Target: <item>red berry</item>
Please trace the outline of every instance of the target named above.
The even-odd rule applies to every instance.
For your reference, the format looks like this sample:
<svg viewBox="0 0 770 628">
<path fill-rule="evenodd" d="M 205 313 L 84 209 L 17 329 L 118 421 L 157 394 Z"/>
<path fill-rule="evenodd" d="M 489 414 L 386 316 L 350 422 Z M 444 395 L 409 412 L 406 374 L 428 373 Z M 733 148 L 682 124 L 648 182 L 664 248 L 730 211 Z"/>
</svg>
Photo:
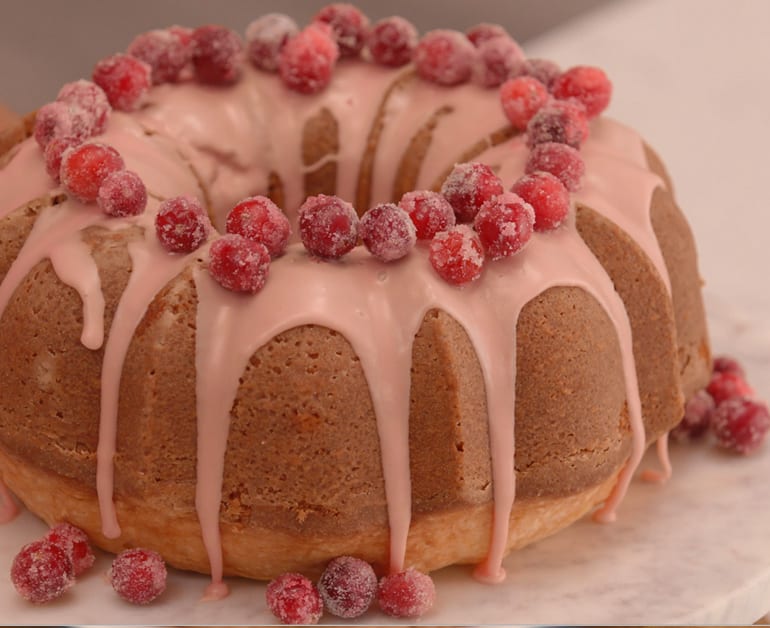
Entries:
<svg viewBox="0 0 770 628">
<path fill-rule="evenodd" d="M 374 61 L 379 64 L 391 67 L 400 67 L 410 62 L 419 38 L 418 31 L 412 23 L 400 16 L 393 16 L 379 21 L 371 28 L 366 43 Z"/>
<path fill-rule="evenodd" d="M 587 119 L 583 105 L 577 101 L 571 100 L 567 101 L 552 101 L 545 105 L 532 117 L 527 126 L 527 144 L 531 147 L 541 143 L 550 142 L 565 143 L 577 149 L 587 139 L 589 131 Z"/>
<path fill-rule="evenodd" d="M 536 171 L 544 171 L 556 176 L 569 191 L 579 190 L 585 170 L 585 166 L 582 156 L 578 150 L 566 144 L 553 142 L 544 142 L 533 147 L 529 155 L 525 168 L 525 172 L 530 174 Z"/>
<path fill-rule="evenodd" d="M 44 152 L 44 158 L 47 172 L 58 184 L 60 181 L 60 175 L 61 163 L 64 152 L 68 149 L 82 144 L 82 139 L 71 136 L 55 137 L 49 141 L 45 147 Z"/>
<path fill-rule="evenodd" d="M 317 93 L 325 88 L 331 80 L 332 73 L 339 55 L 339 47 L 331 35 L 329 28 L 322 24 L 316 23 L 307 27 L 287 42 L 279 57 L 279 72 L 283 81 L 290 89 L 307 94 Z"/>
<path fill-rule="evenodd" d="M 90 136 L 98 135 L 105 132 L 111 111 L 111 106 L 104 90 L 93 82 L 82 80 L 78 80 L 64 85 L 60 90 L 57 96 L 57 101 L 63 102 L 69 105 L 78 107 L 87 113 L 90 124 Z"/>
<path fill-rule="evenodd" d="M 458 225 L 448 230 L 439 233 L 430 241 L 429 252 L 429 259 L 436 272 L 446 281 L 454 285 L 462 285 L 475 280 L 481 275 L 485 261 L 483 247 L 478 235 L 467 225 Z"/>
<path fill-rule="evenodd" d="M 246 198 L 237 204 L 228 214 L 226 222 L 226 232 L 240 235 L 255 242 L 265 245 L 272 257 L 279 256 L 284 252 L 291 234 L 291 227 L 288 219 L 284 214 L 269 198 L 261 196 Z"/>
<path fill-rule="evenodd" d="M 671 430 L 670 434 L 673 439 L 682 442 L 696 439 L 705 434 L 709 427 L 715 406 L 713 398 L 704 390 L 700 390 L 688 400 L 685 406 L 684 415 L 681 421 Z"/>
<path fill-rule="evenodd" d="M 570 208 L 570 198 L 569 193 L 560 180 L 550 173 L 538 171 L 524 176 L 515 182 L 511 190 L 531 205 L 534 210 L 535 216 L 534 230 L 540 232 L 558 228 L 567 216 Z"/>
<path fill-rule="evenodd" d="M 64 550 L 47 540 L 43 539 L 31 543 L 23 547 L 13 560 L 10 573 L 11 579 L 18 593 L 25 599 L 33 603 L 40 604 L 51 601 L 61 596 L 75 581 L 72 563 Z"/>
<path fill-rule="evenodd" d="M 522 76 L 528 76 L 537 79 L 542 83 L 551 91 L 556 80 L 561 74 L 561 68 L 554 62 L 550 60 L 534 58 L 535 59 L 527 59 L 519 69 Z"/>
<path fill-rule="evenodd" d="M 147 190 L 139 175 L 131 171 L 122 170 L 113 173 L 106 177 L 98 191 L 97 203 L 104 213 L 116 217 L 124 217 L 138 215 L 144 211 L 147 203 Z"/>
<path fill-rule="evenodd" d="M 708 393 L 712 396 L 717 406 L 725 401 L 736 397 L 753 396 L 754 392 L 742 376 L 734 372 L 728 371 L 713 373 L 707 388 Z"/>
<path fill-rule="evenodd" d="M 585 106 L 587 118 L 591 119 L 599 115 L 609 105 L 612 89 L 611 83 L 604 72 L 600 68 L 589 66 L 576 66 L 566 71 L 557 78 L 553 86 L 553 95 L 559 99 L 577 99 Z"/>
<path fill-rule="evenodd" d="M 237 33 L 223 26 L 215 25 L 204 25 L 194 30 L 192 36 L 192 60 L 196 78 L 203 83 L 221 85 L 233 83 L 239 79 L 242 71 L 241 62 L 241 55 L 243 48 L 242 40 Z"/>
<path fill-rule="evenodd" d="M 136 36 L 127 49 L 127 53 L 147 63 L 151 68 L 151 76 L 153 84 L 176 82 L 182 72 L 192 59 L 192 46 L 190 40 L 184 37 L 178 29 L 165 29 L 161 30 L 153 30 Z"/>
<path fill-rule="evenodd" d="M 88 115 L 83 109 L 75 105 L 58 101 L 41 106 L 36 113 L 33 134 L 39 146 L 44 149 L 52 139 L 64 137 L 75 137 L 83 141 L 92 135 L 92 124 Z"/>
<path fill-rule="evenodd" d="M 227 234 L 212 243 L 209 252 L 209 273 L 223 287 L 231 291 L 255 294 L 264 287 L 268 276 L 270 263 L 270 253 L 264 244 L 250 240 L 238 234 Z"/>
<path fill-rule="evenodd" d="M 308 251 L 314 255 L 325 258 L 339 258 L 353 249 L 357 245 L 359 219 L 352 205 L 336 196 L 319 195 L 308 197 L 299 210 L 299 230 L 301 239 Z"/>
<path fill-rule="evenodd" d="M 500 97 L 503 110 L 507 118 L 516 130 L 524 130 L 535 114 L 542 108 L 549 98 L 547 88 L 539 81 L 531 77 L 522 76 L 517 78 L 510 79 L 503 83 L 500 90 Z"/>
<path fill-rule="evenodd" d="M 165 591 L 167 574 L 166 566 L 161 556 L 157 553 L 151 550 L 137 548 L 123 551 L 114 559 L 108 575 L 111 584 L 114 589 L 123 599 L 134 604 L 148 604 L 157 598 Z"/>
<path fill-rule="evenodd" d="M 478 46 L 478 52 L 473 65 L 473 81 L 485 87 L 498 87 L 511 76 L 518 74 L 520 66 L 524 63 L 524 53 L 514 40 L 506 36 L 490 38 Z"/>
<path fill-rule="evenodd" d="M 734 452 L 746 455 L 756 451 L 761 445 L 770 427 L 770 414 L 766 405 L 749 399 L 737 397 L 729 399 L 718 405 L 711 418 L 711 425 L 719 446 Z"/>
<path fill-rule="evenodd" d="M 130 55 L 122 54 L 117 54 L 97 62 L 92 77 L 94 83 L 103 89 L 112 107 L 121 111 L 133 111 L 140 106 L 151 85 L 151 67 L 144 62 Z"/>
<path fill-rule="evenodd" d="M 254 66 L 260 69 L 273 72 L 278 70 L 279 55 L 288 40 L 296 35 L 299 31 L 297 24 L 291 17 L 280 13 L 269 13 L 251 22 L 246 29 L 246 36 L 248 56 Z"/>
<path fill-rule="evenodd" d="M 327 566 L 318 583 L 318 589 L 326 609 L 333 615 L 344 618 L 357 618 L 366 612 L 376 597 L 378 588 L 377 578 L 371 565 L 360 559 L 348 556 L 334 558 Z"/>
<path fill-rule="evenodd" d="M 111 174 L 124 168 L 123 160 L 117 151 L 110 146 L 101 143 L 89 142 L 69 149 L 64 152 L 62 157 L 60 173 L 61 182 L 67 192 L 84 202 L 92 202 L 96 201 L 99 189 L 106 178 Z"/>
<path fill-rule="evenodd" d="M 407 255 L 415 245 L 416 239 L 416 232 L 415 227 L 408 214 L 397 205 L 390 203 L 383 203 L 367 211 L 360 220 L 359 233 L 367 249 L 376 257 L 382 261 L 387 262 L 399 259 Z"/>
<path fill-rule="evenodd" d="M 179 253 L 189 253 L 197 249 L 206 241 L 211 227 L 210 222 L 205 210 L 196 198 L 188 196 L 180 196 L 169 199 L 161 203 L 156 218 L 156 234 L 163 247 L 170 252 Z"/>
<path fill-rule="evenodd" d="M 494 260 L 513 255 L 519 252 L 531 239 L 535 220 L 535 214 L 532 206 L 514 193 L 506 192 L 487 201 L 481 208 L 474 221 L 474 227 L 487 254 Z"/>
<path fill-rule="evenodd" d="M 64 522 L 56 525 L 48 531 L 44 539 L 52 543 L 64 551 L 67 556 L 72 563 L 74 576 L 79 576 L 93 566 L 95 560 L 95 556 L 89 542 L 88 537 L 84 531 L 68 523 Z"/>
<path fill-rule="evenodd" d="M 486 201 L 504 191 L 502 182 L 488 165 L 476 162 L 467 162 L 456 165 L 443 183 L 441 191 L 453 208 L 459 222 L 468 222 L 472 221 L 480 208 Z"/>
<path fill-rule="evenodd" d="M 425 34 L 415 48 L 413 58 L 418 74 L 424 79 L 438 84 L 448 86 L 455 85 L 468 81 L 471 77 L 473 61 L 476 55 L 476 49 L 462 33 L 450 30 L 434 30 Z"/>
<path fill-rule="evenodd" d="M 326 6 L 319 11 L 315 17 L 314 21 L 328 24 L 339 47 L 340 55 L 344 57 L 351 57 L 358 56 L 362 50 L 369 27 L 369 19 L 355 6 L 345 3 L 335 3 Z"/>
<path fill-rule="evenodd" d="M 436 595 L 434 583 L 429 575 L 411 568 L 403 572 L 382 578 L 379 584 L 378 598 L 381 609 L 388 615 L 400 618 L 419 618 L 432 608 Z"/>
<path fill-rule="evenodd" d="M 266 590 L 266 600 L 271 612 L 285 624 L 317 624 L 323 612 L 323 604 L 317 589 L 310 580 L 300 574 L 294 573 L 285 573 L 269 583 Z"/>
<path fill-rule="evenodd" d="M 718 356 L 714 358 L 713 365 L 713 372 L 717 373 L 728 372 L 734 373 L 745 379 L 745 372 L 743 368 L 737 360 L 729 356 Z"/>
<path fill-rule="evenodd" d="M 454 210 L 449 202 L 441 193 L 430 191 L 414 191 L 405 193 L 398 205 L 408 213 L 415 226 L 417 240 L 430 240 L 439 232 L 455 226 L 456 220 Z"/>
<path fill-rule="evenodd" d="M 472 27 L 466 32 L 466 36 L 476 48 L 478 47 L 484 42 L 495 37 L 498 37 L 502 36 L 510 38 L 510 36 L 506 30 L 499 24 L 481 23 Z"/>
</svg>

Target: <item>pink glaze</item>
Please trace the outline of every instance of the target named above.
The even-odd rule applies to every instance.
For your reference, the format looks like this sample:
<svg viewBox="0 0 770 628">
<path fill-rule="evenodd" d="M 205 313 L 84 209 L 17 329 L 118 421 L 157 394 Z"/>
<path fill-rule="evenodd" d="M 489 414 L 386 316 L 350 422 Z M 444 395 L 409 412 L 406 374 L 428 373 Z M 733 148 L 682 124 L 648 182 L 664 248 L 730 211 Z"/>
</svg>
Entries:
<svg viewBox="0 0 770 628">
<path fill-rule="evenodd" d="M 1 478 L 0 480 L 0 524 L 7 523 L 13 520 L 19 513 L 19 509 L 11 493 Z"/>
<path fill-rule="evenodd" d="M 661 484 L 665 483 L 672 477 L 672 467 L 669 452 L 669 435 L 667 432 L 656 441 L 656 448 L 658 459 L 661 469 L 645 469 L 642 473 L 641 477 L 644 481 Z"/>
</svg>

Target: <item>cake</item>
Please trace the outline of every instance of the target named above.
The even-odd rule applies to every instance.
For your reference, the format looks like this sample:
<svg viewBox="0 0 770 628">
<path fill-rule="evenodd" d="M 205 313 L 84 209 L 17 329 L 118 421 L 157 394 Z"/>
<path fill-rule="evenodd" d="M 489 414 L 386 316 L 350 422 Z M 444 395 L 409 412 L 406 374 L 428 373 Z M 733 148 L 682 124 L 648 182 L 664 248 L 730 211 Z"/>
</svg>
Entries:
<svg viewBox="0 0 770 628">
<path fill-rule="evenodd" d="M 96 141 L 114 147 L 148 188 L 147 210 L 137 216 L 114 218 L 69 193 L 49 176 L 30 118 L 3 134 L 0 180 L 0 357 L 0 476 L 26 507 L 48 522 L 70 521 L 108 552 L 138 546 L 154 549 L 175 567 L 211 574 L 215 590 L 227 574 L 267 580 L 289 570 L 317 575 L 331 558 L 344 555 L 362 557 L 383 573 L 411 566 L 428 571 L 452 564 L 475 564 L 478 578 L 502 578 L 501 560 L 508 552 L 558 531 L 596 508 L 599 519 L 611 520 L 646 447 L 657 441 L 664 453 L 666 433 L 680 420 L 684 401 L 709 381 L 710 357 L 694 243 L 661 160 L 635 131 L 607 117 L 595 117 L 580 150 L 586 173 L 564 225 L 534 235 L 524 251 L 486 264 L 478 280 L 453 286 L 433 271 L 425 242 L 394 263 L 382 262 L 360 245 L 334 262 L 309 254 L 297 238 L 297 211 L 311 195 L 336 195 L 352 203 L 359 213 L 415 190 L 439 190 L 456 163 L 485 163 L 508 188 L 522 176 L 529 151 L 526 132 L 512 127 L 500 104 L 499 90 L 467 81 L 440 85 L 410 64 L 391 68 L 347 51 L 340 39 L 327 85 L 303 94 L 285 76 L 242 64 L 224 86 L 188 77 L 151 86 L 140 106 L 116 107 Z M 265 286 L 252 296 L 227 291 L 207 273 L 209 248 L 224 230 L 229 209 L 255 193 L 269 196 L 285 211 L 296 235 L 284 254 L 273 259 Z M 163 200 L 189 194 L 204 201 L 215 229 L 202 247 L 185 254 L 170 254 L 158 243 L 154 221 Z"/>
</svg>

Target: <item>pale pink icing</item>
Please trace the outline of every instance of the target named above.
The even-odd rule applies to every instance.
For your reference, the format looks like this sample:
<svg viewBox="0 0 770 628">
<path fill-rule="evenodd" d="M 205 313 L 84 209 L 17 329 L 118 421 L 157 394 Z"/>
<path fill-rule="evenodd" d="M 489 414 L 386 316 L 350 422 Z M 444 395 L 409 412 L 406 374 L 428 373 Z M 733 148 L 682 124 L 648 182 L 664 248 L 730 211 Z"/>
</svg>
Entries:
<svg viewBox="0 0 770 628">
<path fill-rule="evenodd" d="M 9 522 L 15 518 L 18 515 L 19 511 L 18 507 L 15 502 L 12 495 L 3 481 L 0 478 L 0 524 Z"/>
<path fill-rule="evenodd" d="M 669 434 L 665 432 L 656 442 L 656 451 L 659 463 L 661 468 L 659 470 L 655 469 L 645 469 L 642 473 L 641 477 L 645 481 L 662 484 L 666 483 L 672 477 L 672 467 L 669 452 Z"/>
</svg>

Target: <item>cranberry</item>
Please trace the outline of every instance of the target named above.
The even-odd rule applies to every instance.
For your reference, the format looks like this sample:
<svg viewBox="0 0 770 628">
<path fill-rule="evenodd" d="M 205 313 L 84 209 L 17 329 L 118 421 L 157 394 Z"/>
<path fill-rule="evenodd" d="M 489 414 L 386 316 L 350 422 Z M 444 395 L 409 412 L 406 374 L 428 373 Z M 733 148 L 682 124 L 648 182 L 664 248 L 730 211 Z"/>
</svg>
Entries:
<svg viewBox="0 0 770 628">
<path fill-rule="evenodd" d="M 535 214 L 532 206 L 514 193 L 508 192 L 492 198 L 483 205 L 475 218 L 474 227 L 489 257 L 494 260 L 514 255 L 520 251 L 531 239 L 535 220 Z"/>
<path fill-rule="evenodd" d="M 430 240 L 439 232 L 455 226 L 456 220 L 454 210 L 449 202 L 441 193 L 430 191 L 412 191 L 405 194 L 400 201 L 399 206 L 408 213 L 415 226 L 417 240 Z"/>
<path fill-rule="evenodd" d="M 151 85 L 151 67 L 146 63 L 130 55 L 122 54 L 117 54 L 97 62 L 92 77 L 94 83 L 103 89 L 112 107 L 121 111 L 133 111 L 140 106 Z"/>
<path fill-rule="evenodd" d="M 279 54 L 289 39 L 295 36 L 299 31 L 297 24 L 291 17 L 280 13 L 269 13 L 251 22 L 246 29 L 246 36 L 248 56 L 254 66 L 265 71 L 277 72 L 279 61 Z"/>
<path fill-rule="evenodd" d="M 441 85 L 452 86 L 468 81 L 471 77 L 473 61 L 476 55 L 476 50 L 467 38 L 460 32 L 448 30 L 434 30 L 425 34 L 416 46 L 413 57 L 417 72 L 424 79 Z"/>
<path fill-rule="evenodd" d="M 315 23 L 307 27 L 286 43 L 279 57 L 279 72 L 283 81 L 290 89 L 307 94 L 317 93 L 324 89 L 329 83 L 339 55 L 339 47 L 331 35 L 327 26 Z"/>
<path fill-rule="evenodd" d="M 114 560 L 108 573 L 108 577 L 113 588 L 123 599 L 134 604 L 148 604 L 157 598 L 165 591 L 167 574 L 166 566 L 161 556 L 152 550 L 136 548 L 121 552 Z"/>
<path fill-rule="evenodd" d="M 64 136 L 62 137 L 56 137 L 50 140 L 45 147 L 44 152 L 44 159 L 47 173 L 58 183 L 60 182 L 60 175 L 61 163 L 64 152 L 70 148 L 78 146 L 82 143 L 82 139 L 72 136 Z"/>
<path fill-rule="evenodd" d="M 507 118 L 515 130 L 524 130 L 532 118 L 548 100 L 548 92 L 546 87 L 535 78 L 523 76 L 507 80 L 500 88 L 500 97 L 503 110 Z"/>
<path fill-rule="evenodd" d="M 209 24 L 199 27 L 193 31 L 192 40 L 192 61 L 196 78 L 204 83 L 218 85 L 230 84 L 235 82 L 241 77 L 241 56 L 243 44 L 238 34 L 223 26 Z"/>
<path fill-rule="evenodd" d="M 219 284 L 230 291 L 255 294 L 263 288 L 268 277 L 270 262 L 270 253 L 265 245 L 246 238 L 238 234 L 226 234 L 212 243 L 209 252 L 209 273 Z"/>
<path fill-rule="evenodd" d="M 566 144 L 553 142 L 544 142 L 533 147 L 528 158 L 525 168 L 525 172 L 530 174 L 536 171 L 544 171 L 556 176 L 569 191 L 579 190 L 585 170 L 585 166 L 582 156 L 578 150 Z"/>
<path fill-rule="evenodd" d="M 363 47 L 369 28 L 369 19 L 355 6 L 345 3 L 333 3 L 322 8 L 315 17 L 314 21 L 327 24 L 331 27 L 333 35 L 339 47 L 340 55 L 344 57 L 354 57 L 359 55 Z"/>
<path fill-rule="evenodd" d="M 375 62 L 389 67 L 400 67 L 410 62 L 415 48 L 419 39 L 418 31 L 412 23 L 402 17 L 394 16 L 379 21 L 371 28 L 367 40 L 367 46 Z"/>
<path fill-rule="evenodd" d="M 712 396 L 717 406 L 727 400 L 736 397 L 751 396 L 755 393 L 744 378 L 736 373 L 728 371 L 729 372 L 717 372 L 713 374 L 707 388 L 708 393 Z"/>
<path fill-rule="evenodd" d="M 734 452 L 746 455 L 756 451 L 762 444 L 770 426 L 770 414 L 766 405 L 746 398 L 736 397 L 725 401 L 718 405 L 711 418 L 711 426 L 717 440 L 717 444 L 721 447 Z"/>
<path fill-rule="evenodd" d="M 708 430 L 715 405 L 713 398 L 704 390 L 700 390 L 688 400 L 685 406 L 684 415 L 681 421 L 671 430 L 670 434 L 673 439 L 682 442 L 696 439 L 704 435 Z"/>
<path fill-rule="evenodd" d="M 564 143 L 578 149 L 588 136 L 589 130 L 584 106 L 577 101 L 571 100 L 568 101 L 552 101 L 542 107 L 530 120 L 527 126 L 527 143 L 531 147 L 541 143 L 550 142 Z"/>
<path fill-rule="evenodd" d="M 510 38 L 510 36 L 506 30 L 499 24 L 481 23 L 472 27 L 466 32 L 466 36 L 476 48 L 478 47 L 484 42 L 490 39 L 501 36 Z"/>
<path fill-rule="evenodd" d="M 348 556 L 343 556 L 334 559 L 328 564 L 319 581 L 318 589 L 326 609 L 335 616 L 345 618 L 357 618 L 366 612 L 376 597 L 378 588 L 377 578 L 371 565 L 360 559 Z"/>
<path fill-rule="evenodd" d="M 429 575 L 410 568 L 403 572 L 382 578 L 379 584 L 378 598 L 381 609 L 388 615 L 400 618 L 419 618 L 432 608 L 436 598 L 435 585 Z"/>
<path fill-rule="evenodd" d="M 715 373 L 730 372 L 734 373 L 745 379 L 746 375 L 744 369 L 736 359 L 729 356 L 718 356 L 714 358 L 713 365 L 713 370 Z"/>
<path fill-rule="evenodd" d="M 40 604 L 48 602 L 58 598 L 75 583 L 73 565 L 65 550 L 49 541 L 44 539 L 30 543 L 23 547 L 13 560 L 10 574 L 12 582 L 18 593 L 25 599 L 33 603 Z"/>
<path fill-rule="evenodd" d="M 492 197 L 502 193 L 504 189 L 502 182 L 488 165 L 476 162 L 468 162 L 455 165 L 455 166 L 442 185 L 441 192 L 452 206 L 459 222 L 469 222 L 473 220 L 480 207 Z"/>
<path fill-rule="evenodd" d="M 535 216 L 534 230 L 539 232 L 551 230 L 561 225 L 568 215 L 570 207 L 570 197 L 568 191 L 557 177 L 547 172 L 538 171 L 524 176 L 515 182 L 511 190 L 531 205 L 534 210 Z"/>
<path fill-rule="evenodd" d="M 386 262 L 394 261 L 407 255 L 415 245 L 416 239 L 416 232 L 414 224 L 407 213 L 397 205 L 390 203 L 383 203 L 372 208 L 365 213 L 359 222 L 359 233 L 367 250 L 380 260 Z"/>
<path fill-rule="evenodd" d="M 153 30 L 136 36 L 127 49 L 127 53 L 147 63 L 151 68 L 151 76 L 153 84 L 169 83 L 178 81 L 182 72 L 192 60 L 192 43 L 181 34 L 178 29 L 164 29 L 162 30 Z"/>
<path fill-rule="evenodd" d="M 226 222 L 226 229 L 227 233 L 237 234 L 266 246 L 271 256 L 275 258 L 284 252 L 291 234 L 291 227 L 288 219 L 282 211 L 268 198 L 263 196 L 257 196 L 245 199 L 237 204 L 228 214 Z"/>
<path fill-rule="evenodd" d="M 106 178 L 111 174 L 124 168 L 123 160 L 117 151 L 110 146 L 101 143 L 89 142 L 66 150 L 63 154 L 61 163 L 60 176 L 61 182 L 67 192 L 85 203 L 96 201 L 99 189 Z"/>
<path fill-rule="evenodd" d="M 74 576 L 79 576 L 93 566 L 95 560 L 95 556 L 90 545 L 88 537 L 84 531 L 66 522 L 63 522 L 56 525 L 49 530 L 44 539 L 52 543 L 63 550 L 72 563 Z"/>
<path fill-rule="evenodd" d="M 439 233 L 430 241 L 429 252 L 429 259 L 436 272 L 446 281 L 454 285 L 462 285 L 476 280 L 482 273 L 485 261 L 483 247 L 478 235 L 467 225 L 458 225 L 448 230 Z"/>
<path fill-rule="evenodd" d="M 542 83 L 551 91 L 556 80 L 561 74 L 561 69 L 558 64 L 550 60 L 546 59 L 531 58 L 526 60 L 519 68 L 522 76 L 528 76 L 537 79 Z"/>
<path fill-rule="evenodd" d="M 171 253 L 189 253 L 197 249 L 206 241 L 211 227 L 210 222 L 205 210 L 196 198 L 188 196 L 181 196 L 168 199 L 161 204 L 156 217 L 156 234 L 162 246 Z"/>
<path fill-rule="evenodd" d="M 309 252 L 320 257 L 333 259 L 341 257 L 353 249 L 357 245 L 359 219 L 352 205 L 336 196 L 319 195 L 307 198 L 299 210 L 299 229 L 301 240 Z"/>
<path fill-rule="evenodd" d="M 506 35 L 489 39 L 481 43 L 478 47 L 478 52 L 473 65 L 473 81 L 485 87 L 498 87 L 512 75 L 516 73 L 525 60 L 523 52 L 517 43 Z"/>
<path fill-rule="evenodd" d="M 144 212 L 147 202 L 147 190 L 141 178 L 135 172 L 124 170 L 114 172 L 105 178 L 98 191 L 97 202 L 105 214 L 116 217 L 123 217 L 139 215 Z"/>
<path fill-rule="evenodd" d="M 271 612 L 285 624 L 317 624 L 323 612 L 323 604 L 318 591 L 311 581 L 302 575 L 295 573 L 285 573 L 269 583 L 266 590 L 266 600 Z"/>
<path fill-rule="evenodd" d="M 57 96 L 57 101 L 81 108 L 88 116 L 90 124 L 90 136 L 102 134 L 106 129 L 111 111 L 111 106 L 104 90 L 93 82 L 82 80 L 78 80 L 64 85 L 60 90 Z"/>
<path fill-rule="evenodd" d="M 553 86 L 553 95 L 559 99 L 577 99 L 585 106 L 586 116 L 591 119 L 597 116 L 608 106 L 611 97 L 612 85 L 606 75 L 600 68 L 589 66 L 576 66 L 566 71 L 557 78 Z"/>
<path fill-rule="evenodd" d="M 52 139 L 64 137 L 74 137 L 83 140 L 91 136 L 92 126 L 89 117 L 85 111 L 77 106 L 59 101 L 55 101 L 39 108 L 35 116 L 35 122 L 33 131 L 34 139 L 43 150 Z"/>
</svg>

